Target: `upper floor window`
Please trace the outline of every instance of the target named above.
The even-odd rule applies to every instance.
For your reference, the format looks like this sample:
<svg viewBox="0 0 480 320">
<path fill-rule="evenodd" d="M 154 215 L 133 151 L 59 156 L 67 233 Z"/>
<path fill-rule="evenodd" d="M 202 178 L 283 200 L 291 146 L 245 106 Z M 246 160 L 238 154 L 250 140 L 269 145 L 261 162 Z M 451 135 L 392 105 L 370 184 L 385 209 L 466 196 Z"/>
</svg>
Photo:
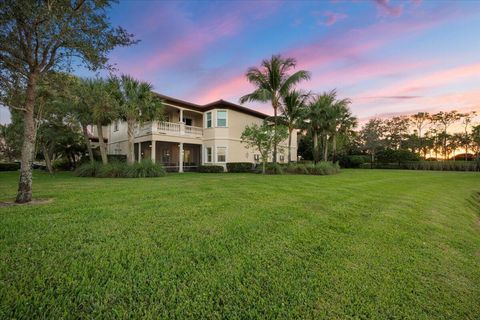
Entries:
<svg viewBox="0 0 480 320">
<path fill-rule="evenodd" d="M 207 112 L 206 115 L 206 128 L 211 128 L 212 126 L 212 112 Z"/>
<path fill-rule="evenodd" d="M 117 120 L 115 121 L 114 122 L 114 126 L 113 131 L 118 131 L 119 129 L 119 121 Z"/>
<path fill-rule="evenodd" d="M 217 113 L 217 127 L 227 127 L 227 111 L 225 110 L 218 110 Z"/>
</svg>

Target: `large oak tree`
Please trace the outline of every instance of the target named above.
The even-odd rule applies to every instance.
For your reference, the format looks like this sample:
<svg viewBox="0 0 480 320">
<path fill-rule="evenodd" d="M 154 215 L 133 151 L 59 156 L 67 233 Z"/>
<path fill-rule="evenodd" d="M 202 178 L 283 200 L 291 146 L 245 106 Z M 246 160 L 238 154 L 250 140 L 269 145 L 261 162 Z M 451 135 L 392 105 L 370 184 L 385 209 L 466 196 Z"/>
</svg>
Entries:
<svg viewBox="0 0 480 320">
<path fill-rule="evenodd" d="M 32 201 L 32 171 L 31 167 L 34 154 L 36 135 L 35 113 L 37 85 L 43 75 L 52 70 L 68 70 L 76 63 L 82 63 L 92 70 L 111 67 L 108 63 L 107 55 L 114 47 L 130 45 L 135 42 L 133 36 L 120 27 L 112 27 L 107 17 L 106 13 L 112 2 L 108 0 L 60 0 L 56 1 L 46 0 L 2 0 L 0 4 L 0 91 L 6 91 L 20 79 L 25 97 L 22 106 L 14 107 L 23 113 L 24 133 L 21 161 L 21 168 L 18 192 L 15 202 L 22 203 Z"/>
</svg>

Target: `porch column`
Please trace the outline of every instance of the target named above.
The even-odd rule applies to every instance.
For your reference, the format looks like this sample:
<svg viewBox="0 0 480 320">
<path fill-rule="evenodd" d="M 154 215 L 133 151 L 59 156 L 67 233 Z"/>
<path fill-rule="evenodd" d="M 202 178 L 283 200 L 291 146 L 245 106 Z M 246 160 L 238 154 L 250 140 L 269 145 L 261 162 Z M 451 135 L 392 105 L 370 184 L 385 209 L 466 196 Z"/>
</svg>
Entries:
<svg viewBox="0 0 480 320">
<path fill-rule="evenodd" d="M 139 141 L 138 146 L 138 162 L 141 162 L 141 144 Z"/>
<path fill-rule="evenodd" d="M 180 109 L 179 116 L 179 122 L 182 123 L 183 123 L 183 109 Z"/>
<path fill-rule="evenodd" d="M 180 143 L 179 146 L 179 172 L 183 172 L 183 143 Z"/>
<path fill-rule="evenodd" d="M 156 163 L 156 141 L 152 141 L 151 144 L 151 161 L 154 163 Z"/>
</svg>

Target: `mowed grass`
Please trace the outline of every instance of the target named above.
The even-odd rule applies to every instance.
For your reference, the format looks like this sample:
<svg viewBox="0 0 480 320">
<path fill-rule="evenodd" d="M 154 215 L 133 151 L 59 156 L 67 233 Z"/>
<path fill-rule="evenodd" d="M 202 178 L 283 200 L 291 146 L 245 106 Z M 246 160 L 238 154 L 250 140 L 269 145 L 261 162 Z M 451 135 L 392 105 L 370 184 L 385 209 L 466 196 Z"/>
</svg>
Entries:
<svg viewBox="0 0 480 320">
<path fill-rule="evenodd" d="M 0 318 L 112 318 L 271 319 L 304 318 L 333 319 L 480 319 L 480 175 L 476 173 L 366 170 L 343 170 L 339 175 L 331 176 L 228 174 L 172 174 L 163 178 L 139 179 L 110 179 L 78 178 L 66 173 L 52 175 L 36 172 L 34 176 L 34 193 L 37 198 L 53 198 L 53 202 L 48 204 L 0 208 Z M 15 194 L 18 173 L 0 173 L 0 200 L 10 200 Z"/>
</svg>

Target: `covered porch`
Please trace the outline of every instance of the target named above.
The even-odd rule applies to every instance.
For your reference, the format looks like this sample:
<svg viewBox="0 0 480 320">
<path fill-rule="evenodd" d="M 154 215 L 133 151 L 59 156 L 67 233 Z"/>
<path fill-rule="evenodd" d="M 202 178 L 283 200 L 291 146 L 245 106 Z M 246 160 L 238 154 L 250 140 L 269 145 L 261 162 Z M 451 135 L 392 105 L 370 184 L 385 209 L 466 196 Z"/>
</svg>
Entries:
<svg viewBox="0 0 480 320">
<path fill-rule="evenodd" d="M 191 171 L 196 171 L 199 165 L 201 165 L 201 144 L 182 143 L 161 141 L 145 141 L 134 144 L 135 152 L 135 160 L 140 161 L 144 159 L 149 159 L 156 163 L 162 164 L 167 171 L 176 171 L 180 172 Z"/>
</svg>

